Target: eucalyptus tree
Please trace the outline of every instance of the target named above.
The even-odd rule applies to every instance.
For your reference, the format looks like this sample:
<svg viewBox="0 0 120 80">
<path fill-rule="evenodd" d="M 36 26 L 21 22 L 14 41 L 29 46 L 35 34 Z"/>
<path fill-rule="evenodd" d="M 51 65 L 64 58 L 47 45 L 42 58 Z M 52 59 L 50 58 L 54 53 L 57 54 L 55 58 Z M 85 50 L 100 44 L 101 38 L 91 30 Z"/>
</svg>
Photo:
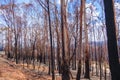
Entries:
<svg viewBox="0 0 120 80">
<path fill-rule="evenodd" d="M 60 53 L 61 55 L 60 49 L 61 41 L 60 43 L 61 40 L 60 31 L 59 27 L 60 29 L 59 25 L 60 26 L 59 22 L 59 18 L 57 17 L 59 17 L 58 12 L 56 1 L 57 0 L 54 0 L 54 7 L 55 21 L 55 26 L 56 30 L 55 28 L 56 33 L 57 47 L 57 60 L 58 70 L 60 74 L 61 72 L 61 58 Z"/>
<path fill-rule="evenodd" d="M 51 63 L 52 75 L 52 80 L 55 80 L 54 69 L 54 56 L 53 49 L 53 45 L 52 42 L 53 44 L 52 39 L 53 39 L 52 37 L 52 33 L 51 29 L 52 31 L 51 26 L 51 21 L 50 8 L 50 4 L 49 0 L 47 0 L 47 4 L 48 14 L 49 28 L 50 39 L 50 43 L 51 49 L 50 48 L 51 52 Z"/>
<path fill-rule="evenodd" d="M 85 49 L 85 76 L 83 77 L 90 79 L 90 74 L 89 67 L 90 69 L 89 62 L 89 57 L 90 59 L 89 54 L 89 49 L 88 36 L 88 27 L 86 23 L 86 11 L 85 7 L 86 3 L 86 0 L 83 2 L 83 7 L 84 19 L 83 18 L 84 22 L 85 36 L 85 46 L 86 44 Z"/>
<path fill-rule="evenodd" d="M 80 80 L 81 76 L 81 64 L 82 66 L 81 61 L 82 48 L 82 34 L 83 24 L 82 26 L 83 22 L 83 14 L 84 4 L 84 0 L 81 0 L 80 13 L 80 54 L 79 52 L 80 56 L 78 64 L 78 69 L 77 73 L 76 80 Z"/>
<path fill-rule="evenodd" d="M 67 32 L 66 31 L 67 25 L 66 18 L 67 20 L 66 15 L 66 1 L 65 0 L 61 0 L 61 30 L 62 44 L 62 65 L 61 63 L 62 71 L 62 80 L 70 80 L 70 71 L 69 64 L 68 53 L 68 49 L 67 46 L 68 48 L 67 44 L 68 46 L 67 37 Z"/>
</svg>

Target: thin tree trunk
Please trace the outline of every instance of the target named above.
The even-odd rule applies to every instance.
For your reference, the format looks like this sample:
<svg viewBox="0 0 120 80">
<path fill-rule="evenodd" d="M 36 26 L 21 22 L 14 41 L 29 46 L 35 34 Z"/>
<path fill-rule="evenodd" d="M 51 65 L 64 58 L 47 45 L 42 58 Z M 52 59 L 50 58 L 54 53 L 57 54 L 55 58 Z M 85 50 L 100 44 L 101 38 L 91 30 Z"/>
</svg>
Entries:
<svg viewBox="0 0 120 80">
<path fill-rule="evenodd" d="M 84 21 L 85 35 L 85 45 L 86 43 L 85 49 L 86 47 L 85 52 L 85 76 L 84 77 L 88 79 L 90 79 L 90 75 L 89 66 L 89 51 L 88 53 L 89 48 L 88 45 L 89 47 L 88 40 L 88 34 L 86 22 L 86 17 L 85 4 L 86 0 L 85 0 L 83 4 L 84 10 L 83 8 L 84 12 L 83 10 L 84 14 Z"/>
<path fill-rule="evenodd" d="M 83 3 L 84 5 L 84 0 L 81 0 L 80 13 L 80 54 L 79 52 L 80 57 L 78 63 L 78 69 L 76 77 L 76 80 L 80 80 L 81 76 L 81 59 L 82 57 L 81 58 L 82 52 L 82 25 L 83 21 L 82 23 L 83 17 L 82 18 L 83 14 L 83 5 L 84 7 Z"/>
<path fill-rule="evenodd" d="M 96 49 L 97 45 L 95 39 L 96 35 L 95 37 L 95 28 L 93 28 L 94 40 L 94 45 L 95 51 L 94 52 L 95 60 L 95 64 L 96 72 L 96 76 L 98 76 L 98 69 L 97 64 L 98 66 L 97 60 L 98 62 L 97 57 L 97 49 L 96 51 L 97 47 Z M 94 25 L 93 23 L 93 27 L 96 27 Z"/>
<path fill-rule="evenodd" d="M 17 38 L 15 36 L 15 56 L 16 64 L 18 64 L 18 59 L 17 48 Z"/>
<path fill-rule="evenodd" d="M 60 51 L 60 39 L 58 27 L 59 26 L 58 22 L 57 9 L 56 4 L 56 0 L 54 0 L 55 6 L 55 14 L 56 26 L 55 24 L 56 28 L 57 38 L 57 62 L 59 75 L 61 72 L 61 64 Z"/>
<path fill-rule="evenodd" d="M 49 28 L 50 38 L 51 50 L 51 64 L 52 76 L 52 80 L 55 80 L 54 69 L 54 57 L 52 56 L 54 56 L 53 52 L 52 41 L 52 37 L 51 24 L 51 19 L 49 6 L 49 0 L 47 0 L 47 3 L 48 7 L 47 5 L 48 11 L 48 15 L 49 19 L 48 17 L 49 21 Z"/>
</svg>

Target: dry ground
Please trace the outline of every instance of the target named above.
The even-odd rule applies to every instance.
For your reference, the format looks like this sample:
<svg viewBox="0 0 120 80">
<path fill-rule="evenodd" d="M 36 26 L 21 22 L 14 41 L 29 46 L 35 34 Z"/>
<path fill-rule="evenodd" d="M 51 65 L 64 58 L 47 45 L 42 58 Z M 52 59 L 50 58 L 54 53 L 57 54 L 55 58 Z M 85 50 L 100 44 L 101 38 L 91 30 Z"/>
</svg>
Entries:
<svg viewBox="0 0 120 80">
<path fill-rule="evenodd" d="M 40 65 L 39 70 L 38 72 L 38 67 L 36 67 L 36 71 L 35 69 L 34 71 L 32 65 L 29 65 L 29 68 L 25 67 L 28 65 L 25 64 L 23 69 L 23 65 L 21 64 L 17 64 L 16 66 L 15 62 L 13 62 L 9 60 L 8 60 L 4 57 L 1 55 L 0 56 L 0 80 L 51 80 L 51 76 L 47 75 L 48 71 L 48 67 L 44 65 Z M 100 78 L 95 76 L 93 76 L 92 75 L 91 80 L 100 80 Z M 61 80 L 61 77 L 57 75 L 56 74 L 56 79 L 54 80 Z M 72 71 L 72 73 L 76 75 L 76 71 Z M 80 80 L 86 80 L 88 79 L 83 79 L 83 78 Z M 109 80 L 110 80 L 110 78 L 106 79 Z M 70 80 L 74 80 L 76 79 L 72 79 Z M 103 78 L 102 80 L 104 80 Z"/>
<path fill-rule="evenodd" d="M 13 64 L 15 63 L 10 61 L 9 61 L 6 59 L 2 57 L 1 56 L 0 54 L 0 80 L 51 80 L 51 76 L 50 76 L 46 74 L 42 75 L 44 74 L 38 74 L 38 72 L 33 71 L 35 70 L 27 69 L 22 69 L 24 68 L 20 65 Z"/>
</svg>

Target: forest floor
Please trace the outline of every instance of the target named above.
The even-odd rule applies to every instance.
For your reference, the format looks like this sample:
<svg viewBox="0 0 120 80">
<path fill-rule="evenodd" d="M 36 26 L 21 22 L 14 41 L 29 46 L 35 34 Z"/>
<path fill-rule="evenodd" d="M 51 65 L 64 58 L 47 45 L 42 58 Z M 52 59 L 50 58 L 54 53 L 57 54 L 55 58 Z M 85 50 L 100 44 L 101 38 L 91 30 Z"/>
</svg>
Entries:
<svg viewBox="0 0 120 80">
<path fill-rule="evenodd" d="M 30 64 L 28 69 L 26 66 L 28 65 L 24 65 L 24 69 L 22 64 L 14 64 L 16 63 L 10 60 L 6 60 L 8 59 L 4 56 L 0 55 L 0 80 L 52 80 L 50 75 L 46 74 L 48 73 L 48 67 L 44 65 L 40 65 L 39 70 L 37 70 L 37 67 L 35 71 L 31 65 Z M 100 80 L 100 78 L 95 76 L 93 76 L 92 75 L 91 80 Z M 60 76 L 56 74 L 55 80 L 61 80 L 61 77 Z M 75 71 L 72 71 L 72 74 L 75 78 L 76 73 Z M 80 80 L 86 80 L 88 79 L 83 79 L 83 78 Z M 74 80 L 76 79 L 72 79 L 70 80 Z M 103 78 L 102 80 L 104 80 Z"/>
<path fill-rule="evenodd" d="M 0 54 L 0 80 L 51 80 L 51 76 L 50 76 L 46 74 L 42 75 L 44 74 L 37 74 L 39 73 L 34 71 L 34 70 L 23 68 L 21 65 L 17 64 L 17 65 L 13 62 L 8 60 L 4 57 L 2 55 L 2 58 Z"/>
</svg>

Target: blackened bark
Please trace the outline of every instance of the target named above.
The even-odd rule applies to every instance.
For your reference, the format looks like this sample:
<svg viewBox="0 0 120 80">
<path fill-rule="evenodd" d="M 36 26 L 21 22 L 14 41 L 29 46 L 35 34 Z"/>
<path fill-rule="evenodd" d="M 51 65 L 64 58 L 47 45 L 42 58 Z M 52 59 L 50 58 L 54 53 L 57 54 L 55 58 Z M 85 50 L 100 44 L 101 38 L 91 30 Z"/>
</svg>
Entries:
<svg viewBox="0 0 120 80">
<path fill-rule="evenodd" d="M 50 39 L 51 51 L 51 64 L 52 76 L 52 80 L 55 80 L 54 69 L 54 57 L 53 52 L 52 41 L 52 37 L 51 24 L 51 20 L 49 7 L 49 0 L 47 0 L 47 3 L 48 7 L 47 5 L 48 11 L 49 23 L 49 27 Z M 49 64 L 49 66 L 50 66 L 50 65 Z"/>
<path fill-rule="evenodd" d="M 81 74 L 81 60 L 79 60 L 78 66 L 77 77 L 76 75 L 76 80 L 80 80 Z"/>
<path fill-rule="evenodd" d="M 35 47 L 36 39 L 36 35 L 35 38 L 32 48 L 32 55 L 33 65 L 33 69 L 35 69 Z"/>
<path fill-rule="evenodd" d="M 69 64 L 67 60 L 64 60 L 64 61 L 61 66 L 62 72 L 62 80 L 70 80 L 70 76 L 69 75 L 70 73 Z"/>
<path fill-rule="evenodd" d="M 8 48 L 7 58 L 10 58 L 10 50 L 9 45 L 10 47 L 9 43 L 10 41 L 8 36 Z M 8 34 L 9 36 L 9 27 L 8 29 Z"/>
<path fill-rule="evenodd" d="M 78 68 L 76 78 L 76 80 L 80 80 L 81 76 L 81 60 L 82 48 L 82 25 L 83 21 L 82 23 L 83 18 L 82 20 L 83 16 L 82 18 L 83 14 L 83 6 L 84 0 L 81 0 L 80 13 L 80 53 L 79 54 L 80 56 L 78 64 Z"/>
<path fill-rule="evenodd" d="M 49 66 L 48 75 L 50 75 L 51 71 L 51 67 L 50 58 L 50 54 L 48 59 L 49 61 Z"/>
<path fill-rule="evenodd" d="M 85 60 L 85 76 L 83 77 L 90 79 L 90 75 L 89 68 L 89 58 L 88 49 L 87 51 L 86 49 L 85 55 L 86 53 Z M 87 49 L 89 47 L 86 48 Z"/>
<path fill-rule="evenodd" d="M 17 38 L 15 36 L 15 54 L 16 64 L 18 64 L 18 59 L 17 48 Z"/>
<path fill-rule="evenodd" d="M 104 68 L 105 67 L 104 74 L 105 78 L 104 76 L 104 80 L 107 80 L 107 76 L 106 69 L 106 62 L 105 64 Z"/>
<path fill-rule="evenodd" d="M 73 68 L 72 66 L 73 70 L 76 70 L 76 55 L 77 43 L 77 38 L 75 38 L 75 46 L 73 54 L 74 54 L 72 64 Z"/>
<path fill-rule="evenodd" d="M 43 62 L 45 64 L 46 64 L 46 60 L 45 57 L 46 59 L 45 53 L 44 51 Z"/>
<path fill-rule="evenodd" d="M 57 57 L 58 69 L 59 73 L 61 73 L 61 63 L 60 50 L 60 43 L 58 38 L 60 37 L 58 36 L 57 41 Z M 56 34 L 58 35 L 58 33 Z"/>
<path fill-rule="evenodd" d="M 85 8 L 86 10 L 85 6 L 86 0 L 84 0 L 83 5 L 84 18 L 84 22 L 85 32 L 85 45 L 86 43 L 85 47 L 86 45 L 85 49 L 86 47 L 85 52 L 85 76 L 84 77 L 88 79 L 90 79 L 90 75 L 89 64 L 89 49 L 88 44 L 89 46 L 88 41 L 88 30 L 87 32 L 88 28 L 87 30 L 86 19 L 86 12 Z"/>
<path fill-rule="evenodd" d="M 66 8 L 65 5 L 66 7 L 65 2 L 64 0 L 61 0 L 61 29 L 62 43 L 62 62 L 61 66 L 62 70 L 62 80 L 70 80 L 70 74 L 69 63 L 68 59 L 65 58 L 69 56 L 64 55 L 68 53 L 65 52 L 65 47 L 68 45 L 65 45 L 65 40 L 64 42 L 65 35 L 64 37 L 65 33 L 64 35 L 65 29 L 66 25 L 65 27 L 66 21 L 65 22 L 66 18 L 66 13 L 65 12 Z"/>
<path fill-rule="evenodd" d="M 107 41 L 108 49 L 109 63 L 111 74 L 112 80 L 120 80 L 120 71 L 119 62 L 118 53 L 117 42 L 116 35 L 116 31 L 115 27 L 116 29 L 115 21 L 114 8 L 114 4 L 113 0 L 104 0 L 105 14 L 106 24 L 107 36 L 108 40 L 107 38 L 108 43 Z"/>
</svg>

